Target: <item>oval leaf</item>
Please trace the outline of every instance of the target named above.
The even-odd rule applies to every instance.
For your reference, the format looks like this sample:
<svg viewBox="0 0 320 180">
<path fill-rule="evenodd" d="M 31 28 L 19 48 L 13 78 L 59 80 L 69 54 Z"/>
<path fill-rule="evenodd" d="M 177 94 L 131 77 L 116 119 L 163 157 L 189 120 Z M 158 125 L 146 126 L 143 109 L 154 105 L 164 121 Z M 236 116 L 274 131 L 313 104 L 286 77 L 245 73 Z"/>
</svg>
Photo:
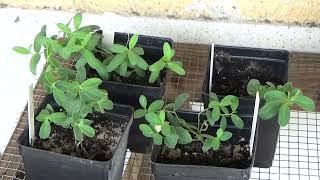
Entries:
<svg viewBox="0 0 320 180">
<path fill-rule="evenodd" d="M 229 140 L 232 136 L 232 133 L 228 131 L 224 131 L 226 132 L 223 132 L 222 136 L 220 137 L 220 141 L 225 141 Z"/>
<path fill-rule="evenodd" d="M 134 48 L 138 40 L 138 36 L 139 35 L 135 34 L 130 38 L 129 45 L 129 49 L 130 49 Z"/>
<path fill-rule="evenodd" d="M 76 14 L 73 19 L 74 23 L 75 30 L 76 28 L 77 30 L 80 26 L 82 21 L 82 14 L 83 13 L 80 12 L 76 13 Z"/>
<path fill-rule="evenodd" d="M 278 119 L 279 125 L 283 127 L 287 125 L 289 121 L 290 117 L 290 110 L 288 105 L 287 104 L 283 104 L 283 106 L 282 104 L 279 110 Z"/>
<path fill-rule="evenodd" d="M 272 90 L 268 92 L 264 95 L 264 99 L 267 101 L 275 101 L 284 102 L 288 100 L 288 99 L 287 95 L 283 92 L 278 90 Z"/>
<path fill-rule="evenodd" d="M 176 73 L 180 75 L 185 75 L 185 70 L 179 65 L 175 63 L 172 62 L 168 63 L 169 70 L 170 69 Z"/>
<path fill-rule="evenodd" d="M 259 109 L 259 117 L 263 119 L 263 120 L 267 120 L 270 119 L 278 114 L 280 106 L 281 106 L 280 102 L 267 102 L 263 107 Z"/>
<path fill-rule="evenodd" d="M 314 111 L 315 109 L 315 104 L 313 100 L 306 96 L 299 96 L 295 99 L 295 103 L 299 106 L 306 111 Z"/>
<path fill-rule="evenodd" d="M 157 101 L 152 102 L 149 107 L 148 110 L 150 112 L 154 112 L 161 109 L 163 107 L 164 103 L 164 101 L 162 100 L 155 100 Z"/>
<path fill-rule="evenodd" d="M 50 121 L 46 120 L 47 121 L 43 121 L 43 123 L 41 125 L 39 132 L 39 137 L 42 139 L 47 139 L 49 136 L 51 132 L 51 130 Z"/>
<path fill-rule="evenodd" d="M 183 93 L 179 95 L 175 98 L 174 107 L 173 106 L 174 111 L 178 110 L 186 101 L 189 97 L 189 94 L 185 93 Z"/>
<path fill-rule="evenodd" d="M 140 124 L 139 127 L 140 131 L 142 132 L 144 136 L 149 137 L 153 137 L 153 133 L 154 135 L 153 131 L 148 125 L 144 124 Z"/>
<path fill-rule="evenodd" d="M 146 112 L 144 109 L 139 109 L 135 111 L 134 114 L 134 118 L 137 119 L 142 117 L 145 116 Z"/>
<path fill-rule="evenodd" d="M 242 129 L 244 127 L 244 123 L 242 119 L 237 115 L 236 114 L 232 114 L 231 117 L 232 121 L 236 127 Z"/>
<path fill-rule="evenodd" d="M 20 54 L 27 55 L 25 54 L 30 54 L 30 50 L 26 48 L 20 46 L 16 46 L 12 48 L 14 49 L 13 50 L 18 53 Z"/>
<path fill-rule="evenodd" d="M 160 125 L 162 124 L 160 119 L 159 116 L 154 113 L 147 113 L 145 116 L 146 120 L 152 125 Z"/>
<path fill-rule="evenodd" d="M 30 70 L 32 73 L 32 74 L 36 75 L 36 70 L 38 62 L 39 64 L 40 57 L 41 57 L 39 53 L 35 54 L 34 54 L 31 59 L 30 64 Z"/>
</svg>

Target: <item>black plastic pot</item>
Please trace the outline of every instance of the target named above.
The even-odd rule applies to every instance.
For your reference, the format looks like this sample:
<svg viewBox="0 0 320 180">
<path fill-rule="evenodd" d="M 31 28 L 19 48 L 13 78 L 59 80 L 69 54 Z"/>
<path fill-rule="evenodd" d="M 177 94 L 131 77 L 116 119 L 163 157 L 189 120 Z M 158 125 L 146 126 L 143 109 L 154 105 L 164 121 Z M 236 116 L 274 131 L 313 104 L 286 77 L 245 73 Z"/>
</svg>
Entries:
<svg viewBox="0 0 320 180">
<path fill-rule="evenodd" d="M 25 129 L 18 141 L 20 152 L 22 156 L 27 179 L 34 180 L 86 180 L 90 179 L 101 180 L 121 180 L 122 175 L 127 145 L 129 131 L 132 121 L 133 108 L 129 106 L 115 104 L 113 110 L 109 111 L 103 114 L 97 114 L 119 123 L 127 123 L 127 127 L 125 129 L 114 153 L 112 159 L 104 162 L 91 160 L 57 153 L 37 149 L 30 146 L 28 140 L 28 128 Z M 52 96 L 47 96 L 39 109 L 38 114 L 42 108 L 43 109 L 48 102 L 53 105 L 52 100 Z M 38 134 L 39 129 L 39 125 L 37 122 L 36 129 L 36 134 Z"/>
<path fill-rule="evenodd" d="M 248 180 L 250 177 L 252 167 L 255 154 L 255 143 L 251 162 L 246 168 L 242 169 L 233 168 L 225 167 L 201 166 L 195 165 L 187 165 L 171 164 L 159 163 L 159 156 L 162 146 L 153 146 L 151 157 L 151 168 L 156 180 L 193 180 L 197 179 L 202 180 L 210 180 L 214 179 L 225 180 L 232 180 L 230 179 L 239 180 Z M 251 122 L 252 116 L 248 115 L 240 115 L 245 122 L 245 126 L 243 129 L 239 129 L 233 126 L 228 125 L 227 130 L 233 133 L 233 136 L 228 142 L 234 143 L 235 139 L 242 136 L 249 145 L 249 141 L 251 133 Z M 196 126 L 198 113 L 195 112 L 182 111 L 178 113 L 181 118 L 189 122 L 193 122 Z M 215 130 L 220 127 L 216 126 L 211 129 Z"/>
<path fill-rule="evenodd" d="M 231 61 L 244 61 L 250 64 L 251 63 L 263 69 L 267 68 L 273 73 L 269 74 L 264 74 L 263 80 L 258 78 L 253 74 L 247 79 L 258 79 L 262 83 L 267 83 L 263 81 L 269 81 L 275 84 L 283 84 L 287 82 L 288 76 L 288 58 L 289 54 L 288 51 L 283 50 L 265 49 L 252 48 L 240 47 L 235 47 L 215 45 L 215 53 L 218 53 L 222 51 L 229 54 Z M 256 155 L 254 165 L 255 167 L 266 168 L 271 167 L 273 161 L 277 144 L 278 137 L 279 131 L 279 125 L 276 117 L 266 121 L 259 119 L 259 129 Z M 240 99 L 239 112 L 253 113 L 254 101 L 254 97 L 244 96 L 239 98 Z M 206 108 L 209 100 L 208 91 L 209 93 L 209 79 L 210 65 L 209 63 L 206 74 L 203 86 L 203 101 Z M 211 91 L 215 92 L 214 88 L 218 85 L 214 78 L 218 75 L 216 70 L 215 63 L 213 63 L 212 87 Z M 238 79 L 239 82 L 243 84 L 242 88 L 246 88 L 246 84 L 249 82 L 242 82 L 241 79 Z M 230 68 L 226 70 L 230 73 L 230 77 L 232 74 L 232 69 Z M 218 94 L 222 97 L 228 94 Z M 262 101 L 259 106 L 262 107 L 264 103 Z M 238 78 L 234 76 L 230 78 Z M 226 85 L 227 89 L 230 85 Z M 210 64 L 210 59 L 211 53 L 210 54 L 209 59 Z M 211 46 L 209 51 L 211 52 Z"/>
<path fill-rule="evenodd" d="M 109 98 L 114 102 L 133 106 L 135 110 L 136 109 L 141 108 L 139 103 L 139 99 L 140 95 L 145 95 L 149 103 L 159 99 L 163 99 L 163 97 L 165 90 L 165 83 L 164 79 L 167 71 L 162 71 L 160 74 L 160 86 L 143 86 L 139 85 L 129 84 L 107 81 L 103 81 L 101 88 L 106 89 L 109 94 Z M 163 52 L 162 48 L 164 43 L 168 42 L 171 47 L 173 43 L 172 39 L 166 38 L 155 37 L 151 36 L 139 35 L 139 39 L 136 46 L 144 48 L 144 53 L 143 57 L 147 62 L 150 65 L 159 60 L 163 56 Z M 149 139 L 143 136 L 138 127 L 140 123 L 146 121 L 142 118 L 140 119 L 135 119 L 130 130 L 129 137 L 128 146 L 130 151 L 140 153 L 149 153 L 151 149 L 152 143 Z M 133 34 L 122 33 L 116 32 L 114 38 L 114 43 L 119 44 L 126 45 L 128 41 Z"/>
</svg>

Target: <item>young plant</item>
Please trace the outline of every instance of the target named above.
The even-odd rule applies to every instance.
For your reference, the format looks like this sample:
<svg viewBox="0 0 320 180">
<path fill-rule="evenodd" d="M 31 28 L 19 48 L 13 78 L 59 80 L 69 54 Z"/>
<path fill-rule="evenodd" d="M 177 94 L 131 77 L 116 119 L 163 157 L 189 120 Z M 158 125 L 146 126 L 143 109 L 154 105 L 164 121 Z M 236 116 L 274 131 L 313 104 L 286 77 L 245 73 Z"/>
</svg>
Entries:
<svg viewBox="0 0 320 180">
<path fill-rule="evenodd" d="M 85 26 L 80 28 L 82 17 L 81 13 L 77 13 L 73 18 L 74 31 L 69 27 L 71 20 L 66 24 L 58 23 L 57 26 L 63 34 L 61 36 L 57 35 L 48 37 L 46 33 L 46 26 L 42 27 L 41 32 L 36 35 L 33 45 L 33 51 L 31 45 L 27 48 L 17 46 L 12 49 L 18 53 L 28 55 L 32 55 L 30 63 L 30 70 L 35 76 L 37 65 L 42 55 L 44 55 L 46 62 L 46 67 L 40 77 L 40 82 L 49 94 L 53 94 L 54 99 L 58 105 L 62 108 L 62 110 L 56 109 L 56 112 L 49 103 L 39 114 L 36 118 L 41 124 L 39 135 L 40 139 L 47 139 L 51 131 L 51 123 L 67 128 L 72 128 L 74 135 L 76 144 L 82 146 L 83 136 L 94 137 L 96 131 L 90 126 L 91 121 L 86 119 L 87 115 L 93 111 L 102 112 L 113 108 L 113 103 L 108 98 L 107 92 L 98 88 L 102 81 L 101 79 L 97 78 L 86 79 L 86 73 L 85 66 L 87 63 L 91 67 L 97 70 L 101 77 L 105 77 L 108 75 L 103 64 L 94 56 L 93 51 L 102 37 L 94 31 L 100 28 L 96 26 Z M 63 66 L 64 61 L 68 61 L 73 57 L 79 60 L 75 64 L 76 71 Z"/>
<path fill-rule="evenodd" d="M 210 107 L 199 113 L 198 123 L 197 126 L 180 118 L 176 111 L 182 107 L 189 97 L 189 94 L 183 93 L 176 97 L 174 103 L 165 104 L 163 100 L 156 100 L 149 105 L 145 96 L 141 95 L 139 101 L 142 108 L 135 111 L 134 115 L 135 119 L 143 117 L 147 120 L 148 124 L 140 124 L 139 127 L 144 136 L 152 138 L 155 144 L 159 145 L 163 144 L 170 148 L 174 148 L 178 144 L 188 144 L 196 140 L 200 141 L 203 145 L 202 150 L 206 152 L 211 149 L 216 150 L 218 149 L 222 141 L 228 141 L 232 136 L 232 132 L 226 131 L 227 123 L 227 117 L 231 117 L 234 123 L 237 127 L 242 128 L 243 126 L 243 120 L 235 114 L 236 112 L 238 99 L 233 96 L 229 96 L 221 101 L 212 99 L 210 103 Z M 219 119 L 221 119 L 220 126 L 216 132 L 208 132 L 209 125 L 213 127 Z M 207 114 L 206 119 L 201 123 L 200 115 L 205 112 Z M 228 107 L 231 106 L 232 112 L 229 112 Z"/>
<path fill-rule="evenodd" d="M 267 82 L 266 85 L 261 85 L 258 79 L 251 79 L 247 86 L 247 91 L 249 95 L 255 95 L 258 90 L 261 98 L 266 101 L 264 105 L 259 111 L 259 117 L 264 120 L 270 119 L 278 115 L 278 121 L 280 126 L 284 127 L 289 123 L 290 115 L 290 109 L 296 106 L 300 107 L 306 111 L 315 111 L 315 104 L 313 100 L 306 96 L 304 96 L 301 90 L 293 87 L 291 82 L 289 82 L 284 85 L 277 85 L 277 86 L 270 82 Z"/>
<path fill-rule="evenodd" d="M 174 51 L 167 42 L 164 43 L 163 48 L 163 52 L 164 56 L 159 60 L 150 66 L 147 63 L 141 56 L 144 55 L 144 50 L 140 47 L 136 47 L 137 42 L 139 37 L 135 34 L 129 39 L 128 47 L 123 45 L 117 44 L 113 44 L 110 50 L 113 54 L 106 58 L 102 63 L 107 66 L 107 73 L 115 72 L 119 75 L 123 77 L 128 77 L 135 73 L 139 76 L 143 78 L 150 74 L 149 83 L 153 83 L 157 81 L 161 71 L 165 68 L 171 70 L 180 75 L 184 75 L 185 72 L 180 61 L 171 61 L 174 55 Z"/>
</svg>

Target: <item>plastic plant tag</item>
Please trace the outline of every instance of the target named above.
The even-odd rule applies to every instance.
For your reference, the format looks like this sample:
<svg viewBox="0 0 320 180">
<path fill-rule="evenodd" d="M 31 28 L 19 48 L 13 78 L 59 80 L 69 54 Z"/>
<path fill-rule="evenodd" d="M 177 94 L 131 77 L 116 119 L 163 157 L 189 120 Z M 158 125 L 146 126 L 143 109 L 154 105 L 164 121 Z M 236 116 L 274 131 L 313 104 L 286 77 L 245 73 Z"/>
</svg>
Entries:
<svg viewBox="0 0 320 180">
<path fill-rule="evenodd" d="M 29 135 L 29 143 L 32 147 L 35 139 L 35 135 L 34 120 L 34 112 L 33 95 L 33 86 L 32 82 L 29 86 L 29 91 L 28 108 L 28 119 Z"/>
<path fill-rule="evenodd" d="M 251 135 L 249 143 L 251 144 L 249 144 L 250 152 L 250 156 L 252 156 L 253 150 L 253 146 L 255 138 L 256 129 L 257 125 L 258 114 L 260 101 L 259 93 L 258 90 L 256 94 L 255 103 L 253 117 L 252 124 Z"/>
<path fill-rule="evenodd" d="M 103 31 L 102 46 L 105 48 L 110 48 L 114 43 L 114 38 L 115 32 L 113 31 L 109 31 L 105 30 Z"/>
<path fill-rule="evenodd" d="M 209 79 L 209 90 L 208 88 L 209 92 L 207 93 L 210 93 L 212 89 L 212 78 L 213 68 L 214 54 L 214 43 L 211 44 L 211 49 L 210 64 Z"/>
</svg>

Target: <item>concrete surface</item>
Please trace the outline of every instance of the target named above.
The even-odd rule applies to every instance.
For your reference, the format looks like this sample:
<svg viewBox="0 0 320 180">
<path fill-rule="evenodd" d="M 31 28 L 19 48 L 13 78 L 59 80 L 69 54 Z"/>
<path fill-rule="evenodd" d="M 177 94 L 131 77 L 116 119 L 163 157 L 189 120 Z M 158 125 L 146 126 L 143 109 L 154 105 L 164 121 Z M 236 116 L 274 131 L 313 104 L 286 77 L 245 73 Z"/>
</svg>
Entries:
<svg viewBox="0 0 320 180">
<path fill-rule="evenodd" d="M 111 32 L 115 31 L 136 33 L 159 36 L 170 37 L 177 42 L 199 43 L 206 44 L 213 42 L 217 44 L 272 48 L 287 49 L 291 51 L 320 52 L 320 29 L 316 28 L 280 25 L 262 24 L 242 24 L 226 22 L 212 22 L 188 20 L 182 20 L 163 18 L 155 18 L 135 16 L 129 17 L 122 16 L 111 13 L 106 13 L 102 14 L 84 14 L 84 24 L 97 24 L 101 26 L 104 31 Z M 56 32 L 55 23 L 62 22 L 66 22 L 74 15 L 71 13 L 48 10 L 25 10 L 13 8 L 2 8 L 0 11 L 1 32 L 0 37 L 0 80 L 1 84 L 0 95 L 0 111 L 1 115 L 0 138 L 0 153 L 6 145 L 16 124 L 16 122 L 26 104 L 28 92 L 28 86 L 30 82 L 36 82 L 37 77 L 34 77 L 29 71 L 29 57 L 14 53 L 11 49 L 15 45 L 26 46 L 32 43 L 35 35 L 40 29 L 43 24 L 48 24 L 49 34 Z"/>
<path fill-rule="evenodd" d="M 0 4 L 3 6 L 8 6 L 28 8 L 46 8 L 63 10 L 68 11 L 81 10 L 94 13 L 113 12 L 121 15 L 163 17 L 167 17 L 181 19 L 214 20 L 223 20 L 233 22 L 265 22 L 279 24 L 297 24 L 311 26 L 319 25 L 320 21 L 320 0 L 261 0 L 257 1 L 251 0 L 51 0 L 47 1 L 41 0 L 0 0 Z"/>
</svg>

